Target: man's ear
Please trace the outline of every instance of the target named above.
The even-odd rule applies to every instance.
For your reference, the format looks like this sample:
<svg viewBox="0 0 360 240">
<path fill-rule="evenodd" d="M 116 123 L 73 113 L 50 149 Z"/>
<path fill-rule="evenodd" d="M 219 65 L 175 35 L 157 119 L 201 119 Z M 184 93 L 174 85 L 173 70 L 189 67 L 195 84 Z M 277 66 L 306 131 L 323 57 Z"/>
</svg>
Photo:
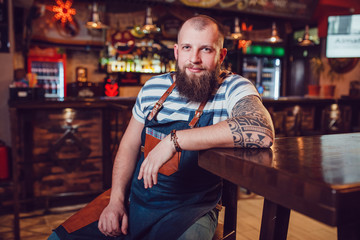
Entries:
<svg viewBox="0 0 360 240">
<path fill-rule="evenodd" d="M 174 52 L 175 60 L 179 59 L 178 58 L 178 44 L 174 44 Z"/>
<path fill-rule="evenodd" d="M 227 54 L 227 49 L 226 48 L 222 48 L 220 51 L 220 64 L 222 64 Z"/>
</svg>

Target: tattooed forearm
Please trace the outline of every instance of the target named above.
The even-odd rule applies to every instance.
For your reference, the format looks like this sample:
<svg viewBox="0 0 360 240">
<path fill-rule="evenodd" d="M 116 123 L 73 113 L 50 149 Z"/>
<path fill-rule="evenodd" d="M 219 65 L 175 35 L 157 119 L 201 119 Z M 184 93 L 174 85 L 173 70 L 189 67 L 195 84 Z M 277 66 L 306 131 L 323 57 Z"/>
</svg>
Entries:
<svg viewBox="0 0 360 240">
<path fill-rule="evenodd" d="M 227 122 L 229 126 L 232 133 L 235 147 L 250 148 L 266 148 L 272 146 L 273 142 L 274 134 L 272 122 L 270 116 L 265 108 L 262 104 L 258 97 L 254 96 L 247 96 L 240 100 L 234 107 L 232 111 L 232 118 L 228 119 Z"/>
</svg>

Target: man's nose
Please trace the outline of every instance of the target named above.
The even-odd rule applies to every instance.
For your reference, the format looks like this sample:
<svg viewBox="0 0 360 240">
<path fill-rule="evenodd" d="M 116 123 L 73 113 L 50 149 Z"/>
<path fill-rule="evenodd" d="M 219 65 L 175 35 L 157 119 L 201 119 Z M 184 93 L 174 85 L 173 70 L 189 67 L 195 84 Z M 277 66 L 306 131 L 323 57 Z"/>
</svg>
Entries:
<svg viewBox="0 0 360 240">
<path fill-rule="evenodd" d="M 191 54 L 190 59 L 191 63 L 196 64 L 194 63 L 199 63 L 201 62 L 201 58 L 199 52 L 195 50 L 191 52 Z"/>
</svg>

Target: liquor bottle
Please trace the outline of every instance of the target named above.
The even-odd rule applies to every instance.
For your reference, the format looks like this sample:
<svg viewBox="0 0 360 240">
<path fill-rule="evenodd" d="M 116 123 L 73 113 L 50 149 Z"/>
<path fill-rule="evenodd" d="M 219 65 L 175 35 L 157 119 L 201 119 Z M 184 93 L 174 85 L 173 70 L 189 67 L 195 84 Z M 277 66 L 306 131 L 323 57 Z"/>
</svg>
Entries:
<svg viewBox="0 0 360 240">
<path fill-rule="evenodd" d="M 56 81 L 54 80 L 49 80 L 50 82 L 50 90 L 51 94 L 57 95 L 55 94 L 57 94 L 57 90 Z"/>
<path fill-rule="evenodd" d="M 60 85 L 59 80 L 55 80 L 56 88 L 56 92 L 59 96 L 60 92 Z"/>
<path fill-rule="evenodd" d="M 50 92 L 51 88 L 50 90 L 50 85 L 48 80 L 42 80 L 44 81 L 43 85 L 44 91 L 45 89 L 45 94 L 48 95 L 50 93 L 52 92 Z"/>
<path fill-rule="evenodd" d="M 54 74 L 54 76 L 57 76 L 58 78 L 59 74 L 59 69 L 57 64 L 55 62 L 53 70 Z"/>
<path fill-rule="evenodd" d="M 39 75 L 38 72 L 37 62 L 36 64 L 35 62 L 31 64 L 31 72 L 36 74 Z"/>
</svg>

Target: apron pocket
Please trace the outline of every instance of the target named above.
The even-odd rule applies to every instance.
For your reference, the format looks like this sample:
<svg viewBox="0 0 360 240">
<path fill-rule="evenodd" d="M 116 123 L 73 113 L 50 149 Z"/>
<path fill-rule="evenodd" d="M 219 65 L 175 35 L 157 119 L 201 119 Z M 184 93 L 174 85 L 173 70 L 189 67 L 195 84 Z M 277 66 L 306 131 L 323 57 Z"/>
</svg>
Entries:
<svg viewBox="0 0 360 240">
<path fill-rule="evenodd" d="M 163 165 L 160 167 L 159 172 L 160 173 L 164 175 L 169 176 L 178 171 L 180 161 L 181 153 L 182 152 L 177 152 L 172 158 Z M 155 137 L 148 134 L 146 134 L 144 150 L 144 159 L 146 158 L 148 154 L 161 140 Z"/>
</svg>

